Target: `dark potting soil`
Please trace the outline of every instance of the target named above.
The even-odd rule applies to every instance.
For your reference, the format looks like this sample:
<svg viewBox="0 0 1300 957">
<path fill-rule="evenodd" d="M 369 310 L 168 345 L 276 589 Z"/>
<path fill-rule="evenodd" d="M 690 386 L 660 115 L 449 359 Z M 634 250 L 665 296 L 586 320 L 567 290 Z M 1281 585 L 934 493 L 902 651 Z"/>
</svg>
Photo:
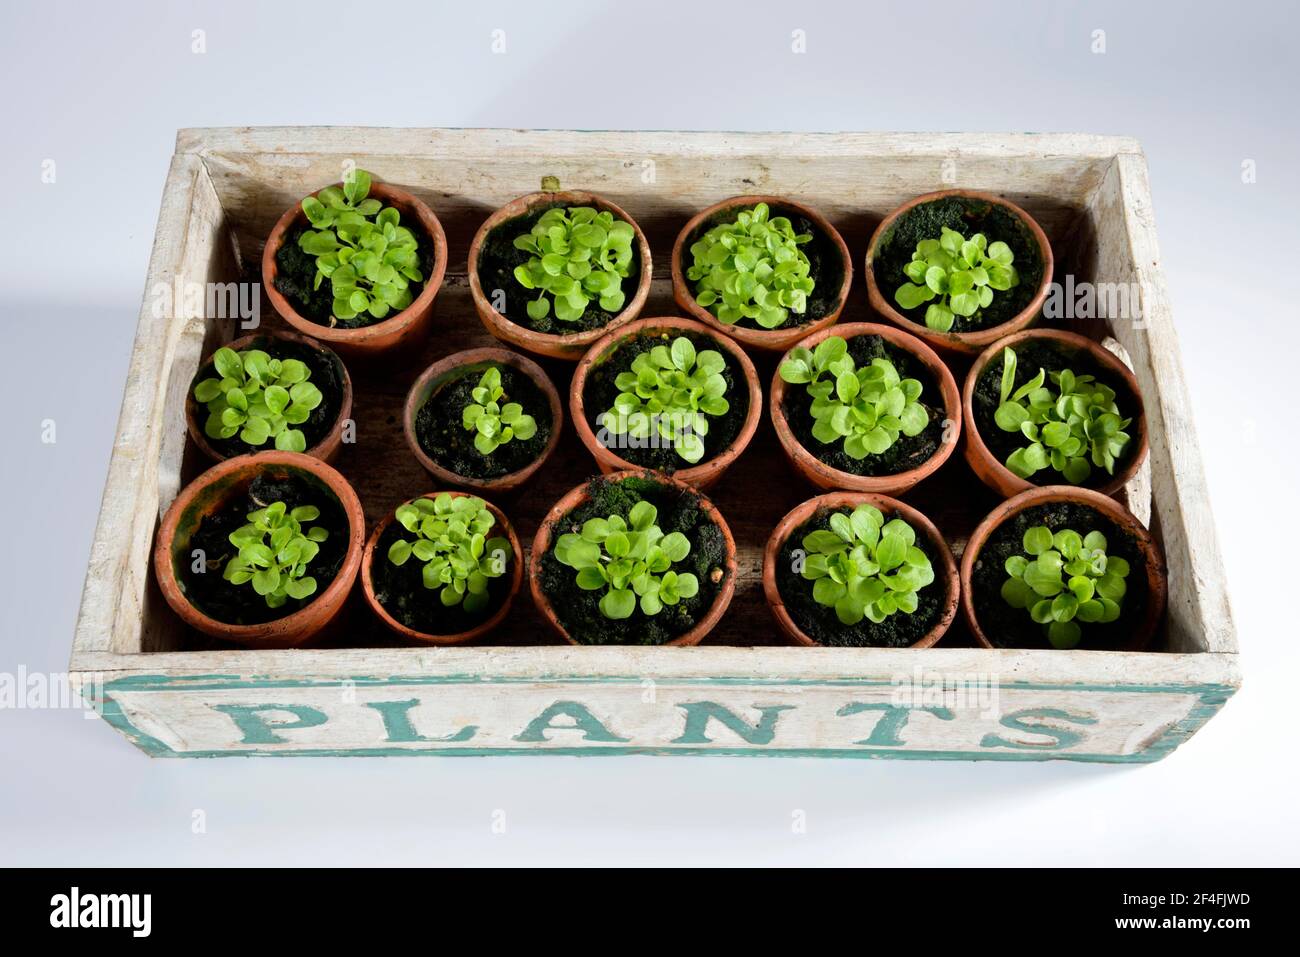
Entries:
<svg viewBox="0 0 1300 957">
<path fill-rule="evenodd" d="M 830 528 L 830 516 L 837 512 L 850 513 L 850 509 L 821 509 L 792 533 L 781 547 L 777 572 L 778 590 L 788 613 L 802 632 L 822 645 L 837 647 L 879 647 L 898 648 L 910 646 L 925 636 L 940 618 L 947 599 L 949 583 L 943 574 L 935 544 L 918 528 L 916 546 L 926 554 L 935 570 L 935 580 L 918 592 L 918 609 L 910 614 L 898 611 L 876 624 L 865 618 L 858 625 L 848 626 L 841 623 L 834 609 L 817 603 L 813 597 L 812 583 L 796 571 L 796 550 L 802 550 L 803 539 L 811 532 Z M 886 512 L 886 521 L 900 516 Z"/>
<path fill-rule="evenodd" d="M 488 588 L 489 604 L 477 613 L 467 612 L 463 605 L 449 607 L 443 606 L 438 589 L 427 589 L 423 583 L 423 563 L 412 556 L 403 566 L 396 566 L 386 558 L 393 541 L 410 535 L 398 522 L 392 521 L 381 535 L 373 556 L 371 571 L 376 598 L 389 614 L 408 627 L 425 634 L 438 635 L 456 635 L 474 628 L 495 614 L 508 594 L 515 564 L 521 556 L 511 556 L 502 576 L 490 579 Z M 488 539 L 505 533 L 498 523 L 487 534 Z"/>
<path fill-rule="evenodd" d="M 308 224 L 296 224 L 287 230 L 282 244 L 276 255 L 277 269 L 275 287 L 304 318 L 321 325 L 333 328 L 359 328 L 383 321 L 371 317 L 367 311 L 349 319 L 336 319 L 332 313 L 333 298 L 329 279 L 323 279 L 318 289 L 312 289 L 316 272 L 315 257 L 301 250 L 298 244 L 299 237 L 312 227 Z M 417 249 L 421 273 L 427 279 L 432 272 L 435 250 L 432 242 L 415 221 L 403 215 L 400 223 L 411 229 L 417 240 Z M 425 283 L 411 283 L 412 298 L 419 298 Z M 391 310 L 384 319 L 392 318 L 399 313 Z"/>
<path fill-rule="evenodd" d="M 339 414 L 343 396 L 343 383 L 340 367 L 326 354 L 300 343 L 268 337 L 254 342 L 250 347 L 261 350 L 278 359 L 296 359 L 305 363 L 310 371 L 309 382 L 317 387 L 322 394 L 322 402 L 310 413 L 306 422 L 292 427 L 301 430 L 304 434 L 307 449 L 313 448 L 329 434 Z M 229 457 L 254 452 L 271 450 L 275 447 L 273 438 L 259 446 L 252 446 L 242 440 L 237 434 L 228 439 L 216 439 L 205 435 L 208 444 L 221 455 Z M 213 362 L 209 361 L 198 371 L 190 386 L 191 397 L 198 382 L 217 376 Z M 208 416 L 205 403 L 196 403 L 197 426 L 202 430 Z"/>
<path fill-rule="evenodd" d="M 962 197 L 947 197 L 916 206 L 898 218 L 890 230 L 882 236 L 873 261 L 874 276 L 883 298 L 894 308 L 913 321 L 924 326 L 928 302 L 906 311 L 895 301 L 894 294 L 901 285 L 910 281 L 903 271 L 922 239 L 939 239 L 945 226 L 969 237 L 982 231 L 990 243 L 1002 241 L 1010 247 L 1014 256 L 1013 264 L 1019 276 L 1019 284 L 1011 289 L 995 293 L 991 304 L 970 317 L 955 316 L 951 332 L 965 332 L 989 328 L 1011 320 L 1034 298 L 1043 275 L 1043 263 L 1039 249 L 1029 228 L 1021 219 L 1002 206 Z"/>
<path fill-rule="evenodd" d="M 1071 349 L 1055 343 L 1032 339 L 1014 347 L 1017 356 L 1015 384 L 1017 388 L 1034 378 L 1042 367 L 1050 375 L 1045 384 L 1051 386 L 1050 374 L 1068 368 L 1077 375 L 1092 375 L 1116 392 L 1116 403 L 1122 417 L 1135 419 L 1126 431 L 1132 436 L 1136 434 L 1138 403 L 1125 381 L 1100 365 L 1085 351 Z M 1003 361 L 1000 353 L 985 368 L 976 384 L 972 395 L 974 420 L 980 436 L 992 454 L 1003 464 L 1012 452 L 1028 444 L 1028 440 L 1019 432 L 1006 432 L 998 427 L 994 418 L 1000 402 Z M 1063 474 L 1048 466 L 1028 478 L 1028 482 L 1038 485 L 1069 484 Z M 1100 487 L 1112 476 L 1102 468 L 1093 466 L 1091 475 L 1082 487 Z M 1115 465 L 1116 474 L 1123 470 L 1136 452 L 1137 442 L 1135 437 Z"/>
<path fill-rule="evenodd" d="M 219 509 L 203 519 L 176 564 L 182 589 L 189 600 L 199 611 L 221 622 L 239 625 L 258 624 L 282 618 L 299 610 L 320 596 L 337 574 L 346 556 L 349 534 L 348 519 L 340 503 L 325 486 L 298 474 L 279 474 L 269 471 L 254 479 L 245 494 L 233 496 Z M 223 578 L 225 563 L 237 554 L 237 549 L 229 543 L 228 535 L 247 523 L 248 513 L 282 500 L 288 508 L 314 504 L 320 511 L 320 516 L 307 527 L 325 527 L 329 535 L 308 567 L 308 574 L 316 580 L 317 592 L 305 599 L 289 599 L 280 608 L 269 608 L 250 583 L 235 585 Z M 195 573 L 192 551 L 200 548 L 207 559 L 204 571 Z"/>
<path fill-rule="evenodd" d="M 494 479 L 525 468 L 540 456 L 549 441 L 553 426 L 550 405 L 546 395 L 529 376 L 511 366 L 499 365 L 504 393 L 499 401 L 501 405 L 511 402 L 522 404 L 525 413 L 533 416 L 537 424 L 537 432 L 528 440 L 513 439 L 485 456 L 474 445 L 475 432 L 463 427 L 463 409 L 473 402 L 472 393 L 488 365 L 474 365 L 433 393 L 416 413 L 415 430 L 421 448 L 438 464 L 459 476 L 476 479 Z"/>
<path fill-rule="evenodd" d="M 597 299 L 591 300 L 580 318 L 570 323 L 555 318 L 554 302 L 546 318 L 534 321 L 527 313 L 528 301 L 538 298 L 538 290 L 528 290 L 520 285 L 514 275 L 515 268 L 526 263 L 532 255 L 513 246 L 515 237 L 527 234 L 546 211 L 556 207 L 566 207 L 571 204 L 553 203 L 536 209 L 525 215 L 504 222 L 489 233 L 480 251 L 477 267 L 481 288 L 489 301 L 494 301 L 494 290 L 501 290 L 504 294 L 504 307 L 499 310 L 510 322 L 546 334 L 567 335 L 604 327 L 623 310 L 612 313 L 602 309 Z M 640 281 L 641 269 L 639 241 L 634 238 L 628 276 L 619 284 L 625 296 L 625 307 L 634 298 Z"/>
<path fill-rule="evenodd" d="M 1069 502 L 1045 504 L 1028 509 L 996 528 L 976 557 L 971 580 L 976 617 L 989 640 L 999 647 L 1030 648 L 1051 648 L 1045 628 L 1032 620 L 1027 609 L 1012 608 L 1001 596 L 1000 590 L 1007 577 L 1005 560 L 1013 555 L 1023 555 L 1023 536 L 1028 529 L 1044 524 L 1054 532 L 1069 528 L 1084 536 L 1092 530 L 1100 531 L 1107 539 L 1107 555 L 1123 557 L 1131 566 L 1119 618 L 1109 624 L 1081 623 L 1083 638 L 1078 648 L 1082 650 L 1113 650 L 1125 647 L 1146 609 L 1149 591 L 1144 560 L 1135 540 L 1089 506 Z"/>
<path fill-rule="evenodd" d="M 791 312 L 783 325 L 777 328 L 787 330 L 814 322 L 833 312 L 841 306 L 840 288 L 844 278 L 844 264 L 839 247 L 832 238 L 810 220 L 790 210 L 776 206 L 770 208 L 770 217 L 783 216 L 789 218 L 796 235 L 811 234 L 813 238 L 798 248 L 808 257 L 810 266 L 809 275 L 814 281 L 813 291 L 807 296 L 805 312 L 801 314 Z M 736 222 L 740 207 L 721 211 L 703 222 L 688 238 L 683 247 L 681 268 L 684 276 L 693 261 L 690 251 L 691 246 L 712 228 L 720 224 Z M 741 318 L 734 325 L 768 332 L 753 319 Z M 695 283 L 687 279 L 688 288 L 694 295 Z"/>
<path fill-rule="evenodd" d="M 661 645 L 691 630 L 708 612 L 725 581 L 726 544 L 721 531 L 702 511 L 698 495 L 661 484 L 652 478 L 633 477 L 614 482 L 598 477 L 588 485 L 590 500 L 576 508 L 552 527 L 552 547 L 540 560 L 540 583 L 561 623 L 574 640 L 583 644 L 635 645 Z M 657 525 L 666 534 L 681 532 L 690 541 L 691 549 L 685 561 L 673 569 L 695 573 L 700 587 L 695 597 L 684 599 L 652 616 L 644 615 L 638 607 L 631 617 L 620 622 L 605 618 L 599 610 L 601 591 L 585 591 L 576 586 L 576 570 L 560 563 L 553 555 L 554 542 L 562 533 L 578 531 L 586 520 L 617 514 L 626 518 L 632 507 L 641 500 L 650 501 L 658 510 Z"/>
<path fill-rule="evenodd" d="M 856 460 L 844 451 L 843 442 L 822 443 L 813 436 L 812 431 L 815 421 L 810 411 L 812 402 L 805 385 L 787 385 L 781 408 L 796 438 L 811 453 L 828 466 L 855 475 L 870 476 L 898 474 L 921 466 L 937 452 L 943 439 L 944 409 L 938 383 L 926 367 L 912 355 L 891 345 L 880 336 L 866 335 L 848 339 L 848 350 L 858 368 L 867 365 L 875 358 L 885 358 L 892 362 L 901 378 L 915 378 L 922 383 L 921 403 L 929 413 L 929 425 L 917 435 L 909 437 L 900 433 L 898 440 L 883 453 Z"/>
<path fill-rule="evenodd" d="M 699 352 L 709 349 L 719 352 L 726 363 L 722 373 L 727 383 L 726 398 L 730 405 L 728 412 L 720 417 L 707 417 L 709 432 L 703 438 L 705 453 L 698 464 L 703 464 L 727 449 L 740 434 L 749 411 L 748 385 L 743 372 L 730 353 L 719 346 L 713 336 L 674 331 L 664 334 L 638 336 L 620 343 L 608 357 L 591 371 L 586 382 L 583 398 L 587 419 L 594 433 L 599 436 L 603 433 L 596 419 L 611 408 L 620 391 L 615 383 L 619 374 L 629 370 L 636 357 L 660 345 L 670 345 L 673 340 L 684 335 Z M 633 448 L 619 446 L 614 449 L 619 456 L 638 466 L 668 473 L 691 466 L 669 445 L 658 447 Z M 611 437 L 613 441 L 630 443 L 636 441 L 625 435 Z"/>
</svg>

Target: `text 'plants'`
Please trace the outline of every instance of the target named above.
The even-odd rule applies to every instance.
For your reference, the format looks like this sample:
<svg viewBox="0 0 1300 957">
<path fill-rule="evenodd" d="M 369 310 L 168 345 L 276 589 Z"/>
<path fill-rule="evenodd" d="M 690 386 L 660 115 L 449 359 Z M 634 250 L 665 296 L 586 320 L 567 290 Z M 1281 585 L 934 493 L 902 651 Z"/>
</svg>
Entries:
<svg viewBox="0 0 1300 957">
<path fill-rule="evenodd" d="M 806 311 L 807 298 L 814 288 L 810 260 L 799 247 L 811 241 L 812 234 L 796 234 L 791 219 L 783 216 L 770 217 L 768 204 L 760 203 L 751 209 L 739 212 L 735 221 L 714 226 L 689 248 L 693 260 L 687 271 L 687 278 L 695 283 L 696 302 L 729 326 L 745 318 L 768 330 L 784 325 L 791 312 L 802 316 Z"/>
<path fill-rule="evenodd" d="M 869 365 L 857 368 L 844 339 L 832 336 L 824 340 L 812 351 L 802 347 L 793 349 L 778 371 L 783 380 L 792 384 L 806 384 L 814 420 L 812 435 L 820 442 L 828 444 L 842 441 L 845 453 L 858 460 L 887 451 L 901 435 L 912 436 L 920 434 L 929 423 L 929 412 L 919 401 L 923 388 L 919 379 L 901 378 L 892 362 L 885 358 L 874 358 Z"/>
<path fill-rule="evenodd" d="M 482 499 L 471 496 L 453 496 L 444 492 L 433 499 L 419 498 L 398 507 L 394 518 L 413 538 L 399 538 L 390 545 L 387 557 L 394 566 L 402 566 L 413 557 L 423 563 L 422 580 L 425 588 L 438 591 L 441 602 L 446 607 L 463 606 L 466 612 L 479 613 L 489 605 L 489 580 L 503 576 L 513 555 L 511 544 L 506 537 L 487 537 L 496 520 Z"/>
<path fill-rule="evenodd" d="M 632 507 L 626 519 L 618 514 L 587 520 L 578 533 L 565 533 L 557 539 L 554 550 L 555 559 L 577 571 L 576 584 L 585 591 L 605 591 L 599 603 L 600 612 L 609 619 L 618 620 L 630 618 L 638 606 L 646 616 L 656 615 L 666 606 L 697 595 L 699 584 L 694 573 L 673 571 L 673 566 L 685 560 L 691 551 L 690 541 L 680 532 L 664 534 L 657 525 L 657 508 L 643 500 Z"/>
<path fill-rule="evenodd" d="M 1002 584 L 1001 595 L 1010 607 L 1027 609 L 1034 621 L 1043 625 L 1051 644 L 1058 649 L 1076 648 L 1084 635 L 1079 622 L 1105 624 L 1115 621 L 1120 615 L 1130 566 L 1122 557 L 1106 555 L 1107 540 L 1100 531 L 1092 531 L 1084 535 L 1067 528 L 1054 533 L 1046 525 L 1028 529 L 1022 539 L 1024 555 L 1013 555 L 1005 561 L 1005 570 L 1010 577 Z"/>
</svg>

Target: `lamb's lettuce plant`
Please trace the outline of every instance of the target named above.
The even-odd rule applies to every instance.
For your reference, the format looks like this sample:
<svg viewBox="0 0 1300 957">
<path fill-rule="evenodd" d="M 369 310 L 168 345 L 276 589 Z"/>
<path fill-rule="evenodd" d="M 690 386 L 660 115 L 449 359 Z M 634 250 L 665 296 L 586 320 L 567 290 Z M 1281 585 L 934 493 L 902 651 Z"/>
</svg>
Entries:
<svg viewBox="0 0 1300 957">
<path fill-rule="evenodd" d="M 605 312 L 618 313 L 626 303 L 621 283 L 630 273 L 635 235 L 633 227 L 610 212 L 588 207 L 554 207 L 545 211 L 526 234 L 513 239 L 514 247 L 530 254 L 528 261 L 514 269 L 515 280 L 526 290 L 538 290 L 539 296 L 527 304 L 527 314 L 535 321 L 546 319 L 554 302 L 555 318 L 563 322 L 577 322 L 594 299 Z"/>
<path fill-rule="evenodd" d="M 443 493 L 433 498 L 419 498 L 396 508 L 395 518 L 406 531 L 413 534 L 413 539 L 399 538 L 390 545 L 387 556 L 392 565 L 401 566 L 413 557 L 423 563 L 422 581 L 425 588 L 438 591 L 442 605 L 448 607 L 463 606 L 466 612 L 477 613 L 489 607 L 489 580 L 503 576 L 514 556 L 510 541 L 504 537 L 487 537 L 496 521 L 483 500 L 472 496 L 455 496 Z"/>
<path fill-rule="evenodd" d="M 698 579 L 692 572 L 676 572 L 672 567 L 686 559 L 691 549 L 689 540 L 680 532 L 664 534 L 657 524 L 657 509 L 649 502 L 641 501 L 632 507 L 627 517 L 615 514 L 586 521 L 579 532 L 562 534 L 556 541 L 553 554 L 559 562 L 577 571 L 576 584 L 585 591 L 605 591 L 598 605 L 602 615 L 612 620 L 628 619 L 639 607 L 644 615 L 651 616 L 698 593 Z"/>
<path fill-rule="evenodd" d="M 298 359 L 278 359 L 259 349 L 250 349 L 238 352 L 224 346 L 214 354 L 213 363 L 217 376 L 203 379 L 194 388 L 194 399 L 205 404 L 208 414 L 203 430 L 209 438 L 226 440 L 238 435 L 241 441 L 251 446 L 261 446 L 274 439 L 275 448 L 286 451 L 303 452 L 306 446 L 304 431 L 291 427 L 306 422 L 310 414 L 323 400 L 322 392 L 310 381 L 310 368 Z"/>
<path fill-rule="evenodd" d="M 500 368 L 493 366 L 485 370 L 478 384 L 471 392 L 472 402 L 462 410 L 462 423 L 464 428 L 475 433 L 474 443 L 477 451 L 486 456 L 514 439 L 527 440 L 536 435 L 537 427 L 534 417 L 524 413 L 522 405 L 516 402 L 501 403 L 504 393 Z"/>
<path fill-rule="evenodd" d="M 418 242 L 413 232 L 400 224 L 400 211 L 368 195 L 371 184 L 370 173 L 356 168 L 346 177 L 342 189 L 332 185 L 301 201 L 303 210 L 313 228 L 302 233 L 298 240 L 301 250 L 315 257 L 316 270 L 313 288 L 317 288 L 328 278 L 333 298 L 332 313 L 337 320 L 349 320 L 366 313 L 373 320 L 383 319 L 390 312 L 406 309 L 414 299 L 411 284 L 424 281 L 418 260 Z"/>
<path fill-rule="evenodd" d="M 914 614 L 919 605 L 918 592 L 933 582 L 935 576 L 929 557 L 916 544 L 916 532 L 907 522 L 896 518 L 886 522 L 882 513 L 873 506 L 862 504 L 849 513 L 835 512 L 829 516 L 830 529 L 814 530 L 804 537 L 802 544 L 806 554 L 801 575 L 813 583 L 813 598 L 817 603 L 834 609 L 839 620 L 846 626 L 856 625 L 865 618 L 878 624 L 894 613 Z"/>
<path fill-rule="evenodd" d="M 282 500 L 247 514 L 248 523 L 231 533 L 227 539 L 239 552 L 224 565 L 223 578 L 235 585 L 249 584 L 271 609 L 283 606 L 289 598 L 304 599 L 315 593 L 317 586 L 315 578 L 307 574 L 308 566 L 319 552 L 319 543 L 328 539 L 328 530 L 320 526 L 306 527 L 320 516 L 319 509 L 311 504 L 289 509 Z"/>
<path fill-rule="evenodd" d="M 912 436 L 920 434 L 929 424 L 929 412 L 919 401 L 923 388 L 919 379 L 901 377 L 890 359 L 876 357 L 867 365 L 858 369 L 843 338 L 832 336 L 824 340 L 813 350 L 801 347 L 794 349 L 780 367 L 779 374 L 786 383 L 805 384 L 811 400 L 811 413 L 815 421 L 811 434 L 820 442 L 828 444 L 842 441 L 845 453 L 858 460 L 887 451 L 901 435 Z"/>
<path fill-rule="evenodd" d="M 1107 555 L 1107 541 L 1103 533 L 1094 530 L 1082 535 L 1069 528 L 1054 533 L 1047 526 L 1035 526 L 1024 533 L 1022 544 L 1024 555 L 1012 555 L 1004 562 L 1008 578 L 1001 587 L 1002 598 L 1013 608 L 1026 609 L 1036 623 L 1042 624 L 1051 644 L 1060 650 L 1077 647 L 1083 636 L 1082 623 L 1111 623 L 1120 616 L 1131 566 L 1124 558 Z"/>
<path fill-rule="evenodd" d="M 815 285 L 808 256 L 799 247 L 813 240 L 810 233 L 797 234 L 790 219 L 783 216 L 771 217 L 767 204 L 759 203 L 751 209 L 739 211 L 735 221 L 714 226 L 689 247 L 693 263 L 687 268 L 687 278 L 695 284 L 696 303 L 712 312 L 723 324 L 733 325 L 742 319 L 750 319 L 766 330 L 784 326 L 792 312 L 800 316 L 806 312 L 807 300 Z"/>
<path fill-rule="evenodd" d="M 994 416 L 997 427 L 1007 432 L 1020 432 L 1030 443 L 1009 454 L 1005 463 L 1008 469 L 1021 478 L 1028 478 L 1048 466 L 1062 474 L 1068 483 L 1081 484 L 1089 479 L 1094 464 L 1113 474 L 1116 461 L 1128 447 L 1132 437 L 1125 431 L 1132 419 L 1122 417 L 1116 404 L 1116 392 L 1090 375 L 1077 375 L 1068 369 L 1049 374 L 1054 390 L 1046 385 L 1049 375 L 1042 369 L 1018 389 L 1014 387 L 1017 364 L 1015 351 L 1009 347 L 1003 349 L 1003 368 L 1000 389 L 1000 404 Z"/>
<path fill-rule="evenodd" d="M 1014 254 L 1004 241 L 989 242 L 984 234 L 977 233 L 967 240 L 961 233 L 943 226 L 941 238 L 920 240 L 904 272 L 910 281 L 898 287 L 894 299 L 903 309 L 912 309 L 930 301 L 925 316 L 926 327 L 939 331 L 949 331 L 957 316 L 970 317 L 991 304 L 995 293 L 1009 290 L 1019 284 L 1019 276 L 1013 264 Z"/>
<path fill-rule="evenodd" d="M 637 439 L 646 439 L 656 433 L 690 464 L 698 463 L 706 450 L 702 438 L 708 434 L 708 417 L 724 416 L 731 408 L 726 396 L 725 360 L 719 351 L 708 349 L 698 351 L 687 337 L 677 337 L 668 345 L 657 345 L 635 357 L 629 370 L 619 373 L 615 381 L 620 392 L 609 411 L 601 415 L 601 424 L 613 435 L 627 434 Z"/>
</svg>

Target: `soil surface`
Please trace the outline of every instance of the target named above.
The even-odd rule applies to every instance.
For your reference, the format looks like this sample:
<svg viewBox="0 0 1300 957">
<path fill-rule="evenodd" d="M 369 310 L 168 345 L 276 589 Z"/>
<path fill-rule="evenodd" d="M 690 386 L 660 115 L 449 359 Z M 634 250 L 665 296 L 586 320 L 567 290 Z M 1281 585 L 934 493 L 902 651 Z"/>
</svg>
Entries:
<svg viewBox="0 0 1300 957">
<path fill-rule="evenodd" d="M 1107 556 L 1120 556 L 1129 562 L 1130 572 L 1126 579 L 1127 592 L 1122 601 L 1120 618 L 1108 624 L 1082 623 L 1083 639 L 1077 647 L 1082 650 L 1114 650 L 1124 648 L 1145 612 L 1149 594 L 1145 562 L 1135 540 L 1090 507 L 1077 503 L 1051 503 L 1027 509 L 995 530 L 977 556 L 971 578 L 976 616 L 984 633 L 996 647 L 1051 649 L 1045 628 L 1032 620 L 1027 609 L 1011 608 L 999 593 L 1008 576 L 1005 570 L 1006 559 L 1014 555 L 1023 555 L 1023 535 L 1029 528 L 1045 525 L 1054 532 L 1069 528 L 1084 536 L 1092 530 L 1100 531 L 1107 539 Z"/>
<path fill-rule="evenodd" d="M 552 548 L 540 559 L 540 583 L 564 629 L 580 644 L 661 645 L 689 631 L 708 613 L 724 582 L 726 549 L 723 533 L 702 511 L 698 495 L 636 476 L 615 483 L 599 477 L 587 485 L 591 499 L 569 513 L 552 528 Z M 672 566 L 676 572 L 690 571 L 696 575 L 700 586 L 697 594 L 652 616 L 645 616 L 638 607 L 631 617 L 621 621 L 607 620 L 599 610 L 601 591 L 585 591 L 576 586 L 576 570 L 560 563 L 553 555 L 554 542 L 562 533 L 578 531 L 586 520 L 616 514 L 626 517 L 633 505 L 644 499 L 658 508 L 657 525 L 664 533 L 681 532 L 690 541 L 691 550 L 684 562 Z"/>
</svg>

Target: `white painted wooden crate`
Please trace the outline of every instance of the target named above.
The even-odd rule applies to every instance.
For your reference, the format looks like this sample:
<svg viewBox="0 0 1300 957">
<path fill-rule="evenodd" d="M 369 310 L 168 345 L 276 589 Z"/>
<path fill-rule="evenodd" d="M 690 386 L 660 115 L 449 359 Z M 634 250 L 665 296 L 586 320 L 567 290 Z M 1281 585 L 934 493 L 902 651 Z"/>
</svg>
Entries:
<svg viewBox="0 0 1300 957">
<path fill-rule="evenodd" d="M 1087 135 L 650 133 L 312 128 L 182 130 L 166 183 L 122 412 L 86 581 L 70 667 L 111 724 L 148 753 L 157 756 L 663 753 L 1142 762 L 1164 757 L 1206 722 L 1239 686 L 1237 647 L 1156 242 L 1144 157 L 1133 139 Z M 792 502 L 813 494 L 751 449 L 713 495 L 742 542 L 740 583 L 730 620 L 700 648 L 556 646 L 527 616 L 506 628 L 497 645 L 460 648 L 404 648 L 366 631 L 324 648 L 260 652 L 214 647 L 182 628 L 153 583 L 148 557 L 159 518 L 182 484 L 204 467 L 185 438 L 182 398 L 201 358 L 234 330 L 185 307 L 156 316 L 154 292 L 162 285 L 256 280 L 261 247 L 276 218 L 301 196 L 338 178 L 347 159 L 423 197 L 442 220 L 451 247 L 448 279 L 435 305 L 437 330 L 426 359 L 483 340 L 464 277 L 471 234 L 497 205 L 537 187 L 543 174 L 607 195 L 637 218 L 650 238 L 657 279 L 644 315 L 675 314 L 666 277 L 672 238 L 692 212 L 741 192 L 785 194 L 820 208 L 846 236 L 859 272 L 844 321 L 870 318 L 860 270 L 868 236 L 884 214 L 913 195 L 955 185 L 1005 194 L 1037 217 L 1057 250 L 1057 278 L 1139 284 L 1143 321 L 1091 324 L 1092 335 L 1112 334 L 1127 349 L 1145 397 L 1151 438 L 1150 479 L 1129 488 L 1130 506 L 1150 519 L 1169 561 L 1169 611 L 1154 652 L 988 651 L 948 640 L 929 650 L 811 649 L 785 646 L 762 605 L 757 552 L 775 521 L 737 521 L 728 509 L 754 481 Z M 401 479 L 360 488 L 369 520 L 429 486 L 395 437 L 366 447 L 364 418 L 353 462 Z M 578 474 L 595 469 L 579 448 L 554 483 L 524 496 L 520 510 L 539 515 Z M 371 422 L 382 431 L 414 372 L 376 387 Z M 943 492 L 983 503 L 968 476 Z M 263 322 L 276 322 L 263 299 Z"/>
</svg>

